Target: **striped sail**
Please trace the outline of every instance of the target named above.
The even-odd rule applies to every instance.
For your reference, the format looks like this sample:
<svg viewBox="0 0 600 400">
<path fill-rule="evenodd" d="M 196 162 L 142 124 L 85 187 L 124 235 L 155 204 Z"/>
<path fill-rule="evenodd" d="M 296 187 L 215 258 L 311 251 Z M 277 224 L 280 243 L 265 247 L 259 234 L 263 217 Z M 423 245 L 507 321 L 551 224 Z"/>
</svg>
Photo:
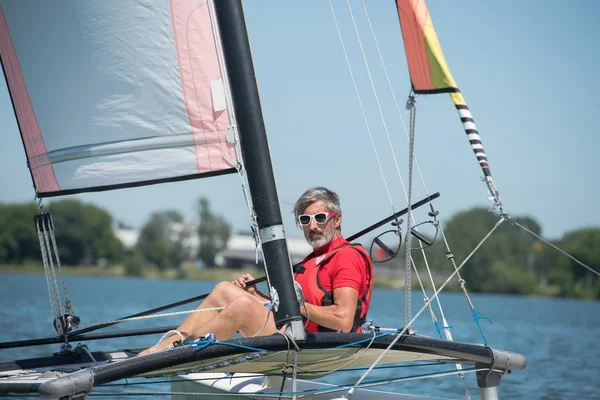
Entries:
<svg viewBox="0 0 600 400">
<path fill-rule="evenodd" d="M 426 5 L 425 0 L 396 0 L 397 8 L 401 26 L 413 92 L 417 94 L 449 93 L 452 100 L 458 112 L 472 149 L 483 171 L 488 189 L 493 199 L 503 212 L 502 205 L 498 192 L 492 179 L 487 157 L 478 131 L 470 111 L 451 73 L 446 61 Z"/>
<path fill-rule="evenodd" d="M 217 52 L 219 46 L 206 0 L 50 1 L 24 0 L 0 0 L 0 58 L 26 153 L 36 192 L 39 197 L 112 189 L 203 177 L 232 172 L 236 161 L 231 120 L 232 115 Z"/>
</svg>

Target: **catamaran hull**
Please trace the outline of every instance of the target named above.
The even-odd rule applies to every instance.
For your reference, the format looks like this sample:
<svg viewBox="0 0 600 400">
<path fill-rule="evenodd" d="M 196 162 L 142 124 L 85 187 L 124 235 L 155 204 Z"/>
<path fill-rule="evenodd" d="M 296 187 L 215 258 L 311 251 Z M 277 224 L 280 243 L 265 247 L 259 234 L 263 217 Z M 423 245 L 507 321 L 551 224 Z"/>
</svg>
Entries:
<svg viewBox="0 0 600 400">
<path fill-rule="evenodd" d="M 488 347 L 447 341 L 416 335 L 403 335 L 398 338 L 396 334 L 320 333 L 308 335 L 307 340 L 295 343 L 301 351 L 295 352 L 288 338 L 281 335 L 234 339 L 227 342 L 208 342 L 182 346 L 138 357 L 138 350 L 120 350 L 108 352 L 90 352 L 82 350 L 76 352 L 35 359 L 9 361 L 0 363 L 0 396 L 19 394 L 30 394 L 53 398 L 72 397 L 84 395 L 105 384 L 132 377 L 171 377 L 172 381 L 182 381 L 194 385 L 191 391 L 180 391 L 184 393 L 200 393 L 208 388 L 216 388 L 225 392 L 242 394 L 244 390 L 254 390 L 256 394 L 279 393 L 282 379 L 270 376 L 281 376 L 283 367 L 290 366 L 295 357 L 300 379 L 319 378 L 336 371 L 368 366 L 377 360 L 380 365 L 392 363 L 415 362 L 440 362 L 450 364 L 474 364 L 487 373 L 482 378 L 495 377 L 491 370 L 504 374 L 510 370 L 522 370 L 525 366 L 525 358 L 519 354 L 492 349 Z M 326 386 L 319 383 L 302 381 L 295 391 L 318 387 L 318 395 L 324 394 Z M 219 379 L 213 378 L 213 382 L 198 380 L 198 373 L 207 374 L 220 373 Z M 366 391 L 366 398 L 385 398 L 380 392 Z M 481 387 L 498 386 L 499 376 L 496 381 L 478 382 Z M 286 385 L 291 381 L 292 371 L 288 367 Z M 239 377 L 246 377 L 244 381 L 234 381 Z M 334 398 L 341 393 L 332 393 Z M 404 396 L 395 398 L 416 398 Z"/>
<path fill-rule="evenodd" d="M 310 393 L 309 398 L 314 399 L 325 399 L 330 400 L 345 395 L 349 388 L 342 389 L 338 386 L 318 382 L 303 380 L 297 380 L 295 390 L 292 386 L 292 379 L 286 379 L 282 389 L 282 376 L 270 376 L 259 374 L 242 374 L 208 373 L 197 373 L 182 376 L 172 379 L 171 388 L 173 400 L 195 400 L 199 398 L 199 394 L 211 395 L 226 395 L 228 399 L 246 399 L 250 396 L 254 399 L 272 399 L 274 394 L 282 393 L 283 396 L 290 396 L 294 392 L 300 394 L 304 392 Z M 417 400 L 442 400 L 441 398 L 427 397 L 360 388 L 352 394 L 352 400 L 372 399 Z"/>
</svg>

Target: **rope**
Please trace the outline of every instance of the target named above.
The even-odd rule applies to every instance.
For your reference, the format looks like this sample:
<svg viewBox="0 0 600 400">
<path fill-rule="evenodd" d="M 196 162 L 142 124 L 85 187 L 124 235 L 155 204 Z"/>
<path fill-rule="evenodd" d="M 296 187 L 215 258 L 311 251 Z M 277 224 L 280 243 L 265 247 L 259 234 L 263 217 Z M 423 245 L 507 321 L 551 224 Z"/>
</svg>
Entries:
<svg viewBox="0 0 600 400">
<path fill-rule="evenodd" d="M 182 333 L 181 333 L 177 330 L 170 330 L 163 334 L 156 344 L 149 353 L 154 353 L 157 349 L 160 344 L 163 341 L 167 338 L 175 334 L 179 335 L 180 338 L 182 343 L 186 340 L 185 339 Z"/>
<path fill-rule="evenodd" d="M 35 219 L 35 223 L 41 250 L 44 269 L 52 314 L 54 319 L 61 317 L 62 311 L 62 304 L 54 267 L 52 253 L 48 237 L 48 233 L 46 227 L 49 222 L 47 218 L 48 214 L 41 213 Z M 43 206 L 40 203 L 40 209 L 41 211 Z"/>
<path fill-rule="evenodd" d="M 48 256 L 43 236 L 42 230 L 38 225 L 40 221 L 36 221 L 36 229 L 38 234 L 38 238 L 40 243 L 41 252 L 45 275 L 51 309 L 52 315 L 54 319 L 60 316 L 60 309 L 56 302 L 56 297 L 53 291 L 51 282 L 49 265 Z"/>
<path fill-rule="evenodd" d="M 226 307 L 208 307 L 206 308 L 198 309 L 181 311 L 149 315 L 135 317 L 125 318 L 120 319 L 94 323 L 90 324 L 81 324 L 79 328 L 83 328 L 99 326 L 110 324 L 140 320 L 156 318 L 176 316 L 186 314 L 202 312 L 217 311 L 222 311 Z M 263 330 L 267 323 L 271 310 L 269 302 L 264 302 L 252 296 L 259 303 L 264 305 L 268 308 L 269 312 L 261 330 L 253 336 L 257 336 Z"/>
<path fill-rule="evenodd" d="M 268 310 L 268 312 L 265 320 L 262 326 L 259 330 L 259 331 L 252 335 L 252 337 L 255 337 L 260 335 L 264 330 L 268 322 L 272 309 L 271 305 L 268 303 L 263 303 Z"/>
<path fill-rule="evenodd" d="M 175 312 L 143 316 L 126 318 L 121 319 L 102 322 L 90 324 L 81 324 L 79 328 L 85 328 L 90 327 L 101 326 L 107 324 L 113 324 L 117 323 L 148 319 L 164 317 L 174 316 L 199 312 L 212 311 L 221 311 L 226 307 L 213 307 L 211 308 L 198 309 L 192 310 Z"/>
<path fill-rule="evenodd" d="M 42 223 L 44 228 L 42 232 L 44 239 L 44 244 L 47 250 L 48 259 L 49 263 L 49 267 L 47 279 L 49 279 L 50 283 L 53 287 L 53 293 L 55 297 L 55 301 L 58 305 L 58 317 L 62 314 L 63 309 L 58 284 L 56 277 L 56 271 L 54 267 L 54 263 L 48 232 L 46 228 L 48 221 L 44 219 Z"/>
<path fill-rule="evenodd" d="M 50 233 L 50 238 L 53 246 L 54 254 L 56 258 L 56 262 L 58 267 L 59 275 L 61 279 L 65 301 L 65 308 L 66 314 L 73 314 L 72 305 L 68 293 L 67 288 L 62 271 L 62 266 L 60 261 L 58 247 L 56 241 L 54 230 L 54 225 L 53 220 L 51 215 L 49 213 L 49 223 L 51 228 Z"/>
</svg>

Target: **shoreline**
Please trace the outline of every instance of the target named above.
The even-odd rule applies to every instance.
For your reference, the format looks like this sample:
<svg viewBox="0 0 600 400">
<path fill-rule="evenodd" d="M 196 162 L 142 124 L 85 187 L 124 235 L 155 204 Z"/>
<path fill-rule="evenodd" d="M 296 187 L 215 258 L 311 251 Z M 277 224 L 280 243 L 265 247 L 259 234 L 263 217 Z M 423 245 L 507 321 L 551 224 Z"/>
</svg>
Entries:
<svg viewBox="0 0 600 400">
<path fill-rule="evenodd" d="M 243 273 L 249 273 L 256 277 L 264 276 L 264 271 L 258 268 L 250 269 L 212 268 L 200 270 L 189 268 L 179 270 L 173 269 L 162 271 L 152 268 L 145 269 L 143 275 L 130 275 L 126 274 L 124 265 L 106 267 L 90 266 L 62 266 L 61 270 L 64 276 L 94 276 L 151 279 L 182 280 L 215 281 L 230 281 L 235 279 Z M 380 289 L 393 289 L 397 290 L 404 289 L 404 281 L 403 272 L 397 277 L 390 276 L 389 270 L 381 273 L 379 277 L 375 277 L 373 287 Z M 4 273 L 27 274 L 33 274 L 44 275 L 44 267 L 38 264 L 6 265 L 0 264 L 0 275 Z M 536 292 L 519 294 L 515 293 L 476 292 L 471 293 L 507 294 L 532 297 L 555 298 L 561 298 L 558 294 L 558 288 L 552 287 L 547 287 Z M 461 292 L 458 282 L 452 282 L 443 290 L 447 292 Z M 418 283 L 413 281 L 413 290 L 420 290 Z M 431 285 L 427 283 L 426 290 L 431 290 Z M 434 282 L 438 287 L 444 282 Z M 583 298 L 575 298 L 577 299 L 590 300 Z"/>
</svg>

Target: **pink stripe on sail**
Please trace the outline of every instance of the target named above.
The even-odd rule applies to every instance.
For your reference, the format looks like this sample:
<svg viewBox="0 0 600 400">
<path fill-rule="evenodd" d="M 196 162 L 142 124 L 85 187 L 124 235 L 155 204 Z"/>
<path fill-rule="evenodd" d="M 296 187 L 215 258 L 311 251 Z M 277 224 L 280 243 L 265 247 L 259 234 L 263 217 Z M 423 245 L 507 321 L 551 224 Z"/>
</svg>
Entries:
<svg viewBox="0 0 600 400">
<path fill-rule="evenodd" d="M 211 82 L 221 80 L 221 75 L 213 35 L 207 0 L 171 0 L 171 12 L 178 63 L 183 95 L 190 123 L 195 152 L 198 172 L 216 171 L 233 167 L 225 161 L 222 154 L 227 153 L 234 159 L 233 145 L 226 140 L 226 131 L 229 124 L 228 110 L 215 110 L 211 88 Z"/>
<path fill-rule="evenodd" d="M 25 149 L 28 160 L 34 157 L 47 158 L 47 152 L 25 83 L 16 54 L 7 23 L 2 9 L 0 6 L 0 53 L 9 91 L 11 95 L 24 144 Z M 36 166 L 30 165 L 37 193 L 43 193 L 59 191 L 60 189 L 53 167 L 48 161 Z"/>
</svg>

